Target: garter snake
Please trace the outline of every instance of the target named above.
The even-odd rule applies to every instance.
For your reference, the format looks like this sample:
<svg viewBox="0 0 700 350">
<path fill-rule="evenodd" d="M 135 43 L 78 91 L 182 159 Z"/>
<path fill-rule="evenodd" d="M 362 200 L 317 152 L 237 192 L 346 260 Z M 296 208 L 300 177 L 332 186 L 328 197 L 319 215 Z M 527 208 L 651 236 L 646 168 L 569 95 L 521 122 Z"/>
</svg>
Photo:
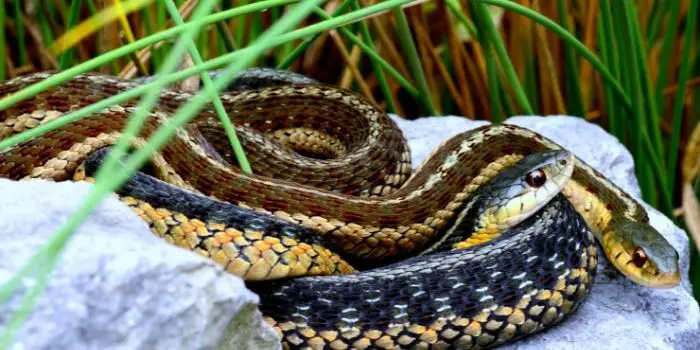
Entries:
<svg viewBox="0 0 700 350">
<path fill-rule="evenodd" d="M 120 192 L 120 198 L 147 222 L 153 232 L 170 242 L 208 257 L 244 279 L 263 296 L 261 308 L 289 347 L 361 348 L 366 347 L 492 346 L 550 326 L 574 310 L 591 287 L 596 259 L 590 228 L 613 265 L 633 282 L 652 287 L 670 287 L 679 283 L 678 254 L 650 224 L 642 206 L 581 160 L 575 157 L 570 179 L 549 194 L 555 199 L 519 202 L 531 205 L 531 214 L 519 217 L 521 207 L 490 201 L 488 188 L 498 188 L 500 176 L 544 152 L 561 151 L 562 147 L 534 132 L 511 125 L 487 126 L 465 132 L 446 141 L 412 175 L 408 148 L 400 131 L 387 115 L 353 93 L 327 85 L 305 82 L 224 93 L 220 97 L 250 158 L 255 176 L 240 174 L 222 141 L 226 139 L 212 110 L 204 109 L 191 124 L 193 132 L 182 130 L 152 158 L 143 176 L 135 176 Z M 127 101 L 0 152 L 0 176 L 18 180 L 37 178 L 59 181 L 83 179 L 101 150 L 115 143 L 137 101 Z M 91 73 L 83 74 L 0 112 L 0 140 L 95 102 L 134 87 L 139 83 Z M 165 89 L 138 137 L 131 144 L 137 149 L 192 93 Z M 5 96 L 52 75 L 48 72 L 20 77 L 0 84 L 0 96 Z M 314 276 L 354 272 L 350 262 L 363 262 L 372 258 L 390 265 L 342 276 Z M 459 298 L 447 298 L 438 292 L 450 285 Z M 417 294 L 421 303 L 406 304 L 401 302 Z M 396 263 L 394 260 L 423 252 L 427 254 Z M 384 307 L 363 310 L 374 299 Z M 394 323 L 378 310 L 393 310 Z M 532 263 L 546 259 L 551 269 Z M 200 132 L 208 144 L 193 136 Z M 177 197 L 165 196 L 173 190 Z"/>
</svg>

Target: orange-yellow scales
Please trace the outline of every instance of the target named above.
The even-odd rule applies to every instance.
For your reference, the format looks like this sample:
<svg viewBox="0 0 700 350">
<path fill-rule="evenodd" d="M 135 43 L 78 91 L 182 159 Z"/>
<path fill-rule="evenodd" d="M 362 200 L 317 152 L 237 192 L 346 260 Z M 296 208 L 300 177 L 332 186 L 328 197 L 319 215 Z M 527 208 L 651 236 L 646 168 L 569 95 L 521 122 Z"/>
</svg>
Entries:
<svg viewBox="0 0 700 350">
<path fill-rule="evenodd" d="M 287 277 L 349 273 L 355 271 L 352 267 L 328 249 L 317 244 L 309 244 L 290 238 L 271 237 L 260 231 L 245 229 L 239 230 L 216 221 L 204 222 L 196 218 L 191 218 L 180 212 L 174 212 L 162 207 L 154 208 L 150 203 L 133 197 L 116 195 L 145 221 L 153 233 L 170 243 L 195 252 L 220 264 L 229 272 L 251 281 L 277 279 Z M 76 170 L 74 181 L 83 181 L 94 182 L 94 178 L 86 177 L 84 165 Z"/>
</svg>

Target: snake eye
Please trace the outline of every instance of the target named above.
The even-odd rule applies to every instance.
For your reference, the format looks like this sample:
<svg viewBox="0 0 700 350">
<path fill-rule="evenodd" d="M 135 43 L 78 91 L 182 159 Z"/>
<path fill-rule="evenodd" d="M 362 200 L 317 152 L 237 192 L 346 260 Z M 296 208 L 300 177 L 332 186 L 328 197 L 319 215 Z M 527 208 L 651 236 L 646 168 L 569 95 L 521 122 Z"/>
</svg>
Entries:
<svg viewBox="0 0 700 350">
<path fill-rule="evenodd" d="M 632 255 L 632 259 L 631 260 L 634 265 L 638 268 L 641 268 L 646 263 L 647 259 L 645 252 L 640 247 L 636 247 Z"/>
<path fill-rule="evenodd" d="M 537 188 L 538 188 L 544 185 L 547 179 L 546 174 L 541 170 L 536 170 L 531 172 L 526 175 L 526 183 L 532 187 Z"/>
</svg>

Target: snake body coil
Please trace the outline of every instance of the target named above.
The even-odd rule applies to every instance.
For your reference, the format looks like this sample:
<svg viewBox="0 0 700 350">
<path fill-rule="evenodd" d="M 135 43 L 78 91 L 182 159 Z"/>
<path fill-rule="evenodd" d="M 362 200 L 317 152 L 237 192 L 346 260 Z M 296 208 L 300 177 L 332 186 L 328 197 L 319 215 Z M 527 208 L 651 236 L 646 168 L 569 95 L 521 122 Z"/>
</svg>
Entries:
<svg viewBox="0 0 700 350">
<path fill-rule="evenodd" d="M 469 248 L 444 252 L 408 259 L 398 264 L 355 274 L 326 277 L 307 277 L 266 283 L 258 282 L 251 287 L 261 296 L 262 310 L 284 334 L 286 342 L 294 346 L 341 348 L 478 348 L 495 346 L 534 333 L 558 322 L 578 308 L 590 289 L 594 279 L 597 257 L 594 238 L 581 218 L 563 197 L 558 197 L 532 217 L 494 241 L 491 250 Z M 507 249 L 516 245 L 524 250 Z"/>
<path fill-rule="evenodd" d="M 637 283 L 663 287 L 678 284 L 677 252 L 650 226 L 643 207 L 578 158 L 572 170 L 554 190 L 520 193 L 517 201 L 501 175 L 543 152 L 561 151 L 561 147 L 534 132 L 511 125 L 489 126 L 462 133 L 446 142 L 411 175 L 408 148 L 402 135 L 391 119 L 355 94 L 325 85 L 304 83 L 225 93 L 220 96 L 253 165 L 254 177 L 238 172 L 222 140 L 227 140 L 211 109 L 202 111 L 186 131 L 181 129 L 144 169 L 119 190 L 119 197 L 147 222 L 153 232 L 170 242 L 202 254 L 249 281 L 249 285 L 261 295 L 263 312 L 278 329 L 287 347 L 337 348 L 486 347 L 509 341 L 552 325 L 575 310 L 590 288 L 596 266 L 596 251 L 590 229 L 615 267 Z M 136 102 L 131 100 L 0 151 L 0 176 L 16 179 L 41 178 L 58 181 L 90 178 L 106 149 L 116 142 Z M 51 121 L 91 103 L 135 87 L 139 84 L 96 74 L 83 74 L 0 112 L 0 140 Z M 140 147 L 157 128 L 168 123 L 168 115 L 193 96 L 183 91 L 165 90 L 132 147 Z M 49 77 L 52 73 L 39 73 L 0 84 L 1 97 Z M 371 258 L 386 266 L 347 275 L 319 276 L 355 272 L 351 264 Z M 491 201 L 496 192 L 507 194 L 507 202 Z M 389 264 L 395 260 L 420 253 L 424 255 Z"/>
</svg>

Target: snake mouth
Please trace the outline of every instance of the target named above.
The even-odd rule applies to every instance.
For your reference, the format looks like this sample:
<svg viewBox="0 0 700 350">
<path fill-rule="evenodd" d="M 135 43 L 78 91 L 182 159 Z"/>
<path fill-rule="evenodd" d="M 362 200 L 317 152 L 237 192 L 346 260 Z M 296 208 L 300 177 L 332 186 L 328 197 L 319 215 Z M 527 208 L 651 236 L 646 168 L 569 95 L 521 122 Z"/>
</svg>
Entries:
<svg viewBox="0 0 700 350">
<path fill-rule="evenodd" d="M 618 271 L 637 284 L 652 288 L 671 288 L 680 284 L 681 278 L 677 252 L 660 233 L 648 224 L 639 222 L 626 218 L 618 218 L 612 224 L 613 229 L 604 233 L 601 242 L 607 258 Z"/>
<path fill-rule="evenodd" d="M 634 283 L 646 287 L 658 289 L 667 289 L 679 286 L 681 279 L 680 271 L 668 272 L 664 272 L 652 267 L 648 267 L 639 269 L 630 267 L 634 265 L 634 259 L 627 260 L 627 262 L 616 260 L 614 260 L 614 257 L 608 256 L 609 261 L 611 261 L 614 267 Z"/>
<path fill-rule="evenodd" d="M 679 285 L 681 280 L 680 272 L 678 271 L 671 274 L 662 274 L 658 277 L 653 280 L 653 282 L 646 286 L 652 287 L 659 288 L 671 288 L 675 287 Z"/>
</svg>

